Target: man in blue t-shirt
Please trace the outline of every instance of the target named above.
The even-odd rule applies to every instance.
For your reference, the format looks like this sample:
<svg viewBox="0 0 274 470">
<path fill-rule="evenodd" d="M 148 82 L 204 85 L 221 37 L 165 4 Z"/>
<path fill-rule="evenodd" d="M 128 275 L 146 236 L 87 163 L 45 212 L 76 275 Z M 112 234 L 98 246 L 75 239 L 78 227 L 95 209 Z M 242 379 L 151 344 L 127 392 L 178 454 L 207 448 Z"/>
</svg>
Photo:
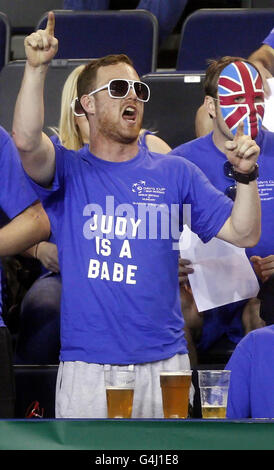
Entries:
<svg viewBox="0 0 274 470">
<path fill-rule="evenodd" d="M 8 133 L 0 126 L 0 183 L 1 189 L 0 194 L 1 226 L 3 222 L 7 224 L 0 229 L 0 256 L 10 256 L 20 253 L 39 242 L 48 238 L 50 233 L 49 220 L 41 204 L 37 199 L 37 195 L 30 186 L 23 171 L 16 147 Z M 3 319 L 2 314 L 3 302 L 1 288 L 0 291 L 0 375 L 1 379 L 0 392 L 0 418 L 5 419 L 14 418 L 15 394 L 15 390 L 13 370 L 13 355 L 12 344 L 10 334 Z M 2 268 L 0 265 L 0 284 L 1 286 Z M 10 218 L 11 222 L 7 223 Z"/>
<path fill-rule="evenodd" d="M 240 58 L 230 57 L 224 57 L 217 61 L 213 61 L 207 70 L 204 84 L 205 94 L 204 106 L 212 121 L 213 131 L 206 135 L 184 144 L 172 150 L 171 154 L 180 155 L 198 166 L 205 174 L 216 188 L 231 197 L 235 197 L 236 187 L 232 172 L 228 165 L 225 153 L 225 143 L 230 133 L 235 134 L 239 121 L 244 122 L 246 132 L 255 139 L 261 150 L 258 162 L 260 168 L 258 180 L 258 185 L 262 207 L 262 231 L 259 243 L 255 246 L 246 250 L 247 255 L 254 264 L 255 269 L 261 280 L 267 279 L 270 273 L 271 265 L 271 257 L 274 252 L 273 232 L 274 228 L 274 220 L 272 216 L 274 209 L 274 133 L 262 129 L 262 123 L 264 111 L 264 100 L 261 76 L 251 63 Z M 224 335 L 235 345 L 250 330 L 264 325 L 259 315 L 259 301 L 253 299 L 245 310 L 246 301 L 238 302 L 207 311 L 203 316 L 197 314 L 197 324 L 201 332 L 200 339 L 197 343 L 197 348 L 202 351 L 207 349 Z"/>
<path fill-rule="evenodd" d="M 58 249 L 62 286 L 61 315 L 61 350 L 56 392 L 56 417 L 91 418 L 107 417 L 104 375 L 105 368 L 135 368 L 136 376 L 132 417 L 154 418 L 163 416 L 159 374 L 161 370 L 181 370 L 190 368 L 180 306 L 178 275 L 178 242 L 184 221 L 183 205 L 186 205 L 187 220 L 193 229 L 205 243 L 215 236 L 240 246 L 251 246 L 258 242 L 260 231 L 260 205 L 256 181 L 259 146 L 248 136 L 244 135 L 241 125 L 235 136 L 226 143 L 228 159 L 234 164 L 234 178 L 245 182 L 239 183 L 236 205 L 214 188 L 196 166 L 178 157 L 153 153 L 138 145 L 138 138 L 142 123 L 144 104 L 149 98 L 149 87 L 140 81 L 130 59 L 124 55 L 112 55 L 90 62 L 79 76 L 77 94 L 89 122 L 90 146 L 75 152 L 54 144 L 43 132 L 43 88 L 49 62 L 56 54 L 58 42 L 54 35 L 54 14 L 50 11 L 46 29 L 32 34 L 26 40 L 26 68 L 15 110 L 13 132 L 24 166 L 49 215 Z"/>
</svg>

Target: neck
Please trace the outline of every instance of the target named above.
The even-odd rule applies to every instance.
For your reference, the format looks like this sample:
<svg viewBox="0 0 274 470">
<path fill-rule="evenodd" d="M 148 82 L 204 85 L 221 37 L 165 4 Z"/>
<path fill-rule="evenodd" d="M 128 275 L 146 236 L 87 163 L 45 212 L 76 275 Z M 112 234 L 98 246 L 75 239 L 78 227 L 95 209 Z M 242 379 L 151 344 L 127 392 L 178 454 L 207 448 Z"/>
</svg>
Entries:
<svg viewBox="0 0 274 470">
<path fill-rule="evenodd" d="M 227 140 L 232 140 L 231 137 L 225 134 L 224 133 L 219 127 L 216 121 L 215 121 L 213 125 L 213 133 L 212 138 L 215 145 L 222 153 L 225 153 L 225 142 L 229 141 Z"/>
<path fill-rule="evenodd" d="M 138 138 L 134 141 L 129 143 L 117 142 L 118 141 L 103 139 L 102 137 L 99 139 L 91 140 L 89 146 L 90 151 L 97 157 L 103 160 L 114 162 L 122 162 L 127 161 L 135 157 L 139 151 L 138 142 Z"/>
</svg>

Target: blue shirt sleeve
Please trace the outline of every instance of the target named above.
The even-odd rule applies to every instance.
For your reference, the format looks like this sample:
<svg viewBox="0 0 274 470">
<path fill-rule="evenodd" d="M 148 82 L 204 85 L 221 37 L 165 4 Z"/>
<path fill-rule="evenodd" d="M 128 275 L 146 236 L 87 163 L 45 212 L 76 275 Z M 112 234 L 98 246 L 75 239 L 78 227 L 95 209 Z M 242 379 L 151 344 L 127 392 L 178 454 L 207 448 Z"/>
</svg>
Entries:
<svg viewBox="0 0 274 470">
<path fill-rule="evenodd" d="M 46 212 L 50 220 L 52 231 L 54 231 L 58 228 L 59 220 L 58 213 L 63 213 L 63 201 L 65 189 L 64 183 L 65 179 L 64 177 L 66 170 L 66 163 L 68 163 L 69 158 L 67 155 L 70 151 L 59 145 L 54 144 L 56 161 L 54 178 L 50 188 L 43 187 L 38 184 L 26 173 L 25 174 L 33 190 L 41 201 Z M 59 209 L 57 212 L 56 210 L 57 205 Z"/>
<path fill-rule="evenodd" d="M 64 177 L 65 171 L 65 167 L 64 152 L 70 152 L 60 145 L 56 144 L 53 141 L 55 149 L 55 172 L 53 181 L 50 188 L 46 188 L 38 184 L 26 173 L 25 174 L 33 189 L 40 199 L 44 202 L 44 199 L 49 197 L 51 193 L 55 193 L 58 191 L 63 189 Z"/>
<path fill-rule="evenodd" d="M 0 143 L 1 147 L 0 156 L 0 184 L 1 188 L 0 195 L 0 206 L 10 220 L 20 213 L 35 202 L 38 198 L 28 181 L 23 170 L 18 152 L 12 139 L 4 129 L 0 127 Z"/>
<path fill-rule="evenodd" d="M 267 37 L 263 40 L 263 44 L 269 45 L 270 47 L 274 48 L 274 28 L 273 28 Z"/>
</svg>

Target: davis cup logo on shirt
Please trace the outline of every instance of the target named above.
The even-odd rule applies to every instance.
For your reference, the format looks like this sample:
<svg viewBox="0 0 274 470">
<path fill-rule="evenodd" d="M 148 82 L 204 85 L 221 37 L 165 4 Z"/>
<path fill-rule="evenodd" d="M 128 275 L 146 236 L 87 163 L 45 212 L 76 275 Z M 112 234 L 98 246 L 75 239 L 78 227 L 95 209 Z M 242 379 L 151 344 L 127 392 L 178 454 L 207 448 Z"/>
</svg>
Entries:
<svg viewBox="0 0 274 470">
<path fill-rule="evenodd" d="M 138 193 L 142 191 L 144 186 L 145 186 L 145 181 L 141 181 L 143 180 L 139 181 L 138 182 L 133 184 L 132 187 L 132 192 L 138 192 Z"/>
<path fill-rule="evenodd" d="M 249 64 L 244 62 L 237 61 L 224 68 L 220 75 L 218 83 L 218 90 L 220 107 L 223 118 L 230 130 L 235 136 L 239 122 L 244 121 L 244 133 L 255 139 L 261 127 L 264 114 L 264 92 L 261 78 L 256 69 Z"/>
<path fill-rule="evenodd" d="M 159 202 L 158 200 L 160 197 L 165 195 L 166 189 L 167 188 L 148 185 L 146 181 L 142 180 L 138 180 L 140 181 L 133 183 L 131 188 L 132 192 L 137 193 L 138 199 L 139 197 L 141 201 L 148 203 L 152 202 Z"/>
</svg>

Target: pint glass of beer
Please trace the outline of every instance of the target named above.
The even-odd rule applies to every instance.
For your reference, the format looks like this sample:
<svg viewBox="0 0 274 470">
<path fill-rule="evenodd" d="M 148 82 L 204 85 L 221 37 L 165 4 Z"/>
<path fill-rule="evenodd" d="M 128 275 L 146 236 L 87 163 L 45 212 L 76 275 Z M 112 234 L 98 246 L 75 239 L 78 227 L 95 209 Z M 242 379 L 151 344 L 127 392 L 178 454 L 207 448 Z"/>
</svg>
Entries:
<svg viewBox="0 0 274 470">
<path fill-rule="evenodd" d="M 226 413 L 228 392 L 230 377 L 230 371 L 226 370 L 198 370 L 198 377 L 201 401 L 202 415 L 203 419 L 222 419 L 226 418 Z"/>
<path fill-rule="evenodd" d="M 160 382 L 162 394 L 163 408 L 164 417 L 171 419 L 183 418 L 187 418 L 188 414 L 189 397 L 189 393 L 192 377 L 192 370 L 183 370 L 179 371 L 160 371 Z"/>
<path fill-rule="evenodd" d="M 135 381 L 135 370 L 129 370 L 125 368 L 121 369 L 117 366 L 113 366 L 110 370 L 104 370 L 105 378 L 106 394 L 107 402 L 108 418 L 131 418 L 133 401 Z"/>
</svg>

